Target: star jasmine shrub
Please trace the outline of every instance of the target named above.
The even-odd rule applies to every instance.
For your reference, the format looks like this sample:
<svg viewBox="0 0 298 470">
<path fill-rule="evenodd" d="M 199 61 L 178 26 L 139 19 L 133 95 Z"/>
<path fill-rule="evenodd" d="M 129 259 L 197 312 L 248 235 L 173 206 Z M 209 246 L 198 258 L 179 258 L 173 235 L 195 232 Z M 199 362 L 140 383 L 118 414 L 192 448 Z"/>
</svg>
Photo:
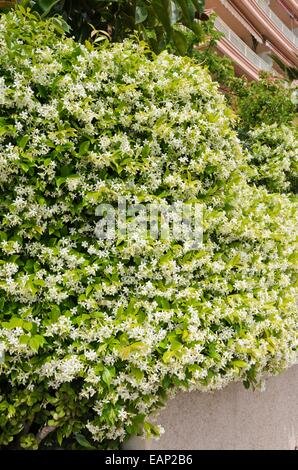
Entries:
<svg viewBox="0 0 298 470">
<path fill-rule="evenodd" d="M 233 129 L 234 117 L 206 71 L 188 58 L 176 57 L 164 52 L 157 56 L 150 53 L 145 44 L 131 41 L 95 48 L 88 42 L 83 45 L 61 35 L 54 19 L 44 22 L 30 13 L 17 11 L 2 16 L 0 22 L 0 169 L 0 257 L 1 358 L 0 371 L 0 442 L 3 447 L 117 448 L 132 434 L 156 435 L 161 431 L 148 417 L 179 389 L 209 391 L 219 389 L 234 381 L 243 381 L 246 387 L 259 385 L 266 375 L 275 374 L 293 364 L 297 357 L 297 313 L 295 304 L 297 256 L 296 232 L 297 206 L 287 195 L 272 193 L 247 181 L 247 160 Z M 187 241 L 173 238 L 141 237 L 137 229 L 132 237 L 96 237 L 97 208 L 101 203 L 116 207 L 119 196 L 134 204 L 198 203 L 203 210 L 203 243 L 193 249 Z"/>
<path fill-rule="evenodd" d="M 297 192 L 298 172 L 298 133 L 297 128 L 285 125 L 279 125 L 275 124 L 269 125 L 264 124 L 256 129 L 249 131 L 246 143 L 249 150 L 249 162 L 252 169 L 251 178 L 254 183 L 264 185 L 272 192 Z"/>
</svg>

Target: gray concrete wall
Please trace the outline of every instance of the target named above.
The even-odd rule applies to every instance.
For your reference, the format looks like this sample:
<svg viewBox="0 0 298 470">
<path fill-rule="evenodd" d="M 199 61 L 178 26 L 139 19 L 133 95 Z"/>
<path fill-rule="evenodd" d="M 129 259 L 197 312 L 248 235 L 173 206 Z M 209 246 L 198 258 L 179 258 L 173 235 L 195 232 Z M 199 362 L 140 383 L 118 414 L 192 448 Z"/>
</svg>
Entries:
<svg viewBox="0 0 298 470">
<path fill-rule="evenodd" d="M 195 392 L 181 393 L 167 403 L 167 407 L 159 414 L 158 423 L 165 427 L 165 432 L 159 440 L 145 441 L 135 437 L 126 445 L 126 449 L 139 449 L 143 448 L 154 450 L 167 449 L 165 450 L 212 449 L 294 449 L 298 446 L 298 366 L 294 366 L 287 371 L 276 377 L 268 378 L 265 392 L 245 390 L 242 384 L 233 384 L 223 390 L 211 394 Z"/>
</svg>

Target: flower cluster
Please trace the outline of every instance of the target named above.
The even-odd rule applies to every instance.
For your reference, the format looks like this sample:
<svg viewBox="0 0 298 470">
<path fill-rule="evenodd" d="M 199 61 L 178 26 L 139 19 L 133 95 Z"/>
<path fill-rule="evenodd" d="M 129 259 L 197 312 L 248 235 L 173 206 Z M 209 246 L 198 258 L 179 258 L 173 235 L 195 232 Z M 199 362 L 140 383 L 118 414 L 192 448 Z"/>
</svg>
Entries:
<svg viewBox="0 0 298 470">
<path fill-rule="evenodd" d="M 0 19 L 0 94 L 1 106 L 0 129 L 0 339 L 6 358 L 0 366 L 0 444 L 35 448 L 52 442 L 56 445 L 115 448 L 126 438 L 143 430 L 155 435 L 160 430 L 146 420 L 149 415 L 164 404 L 166 397 L 180 389 L 216 390 L 234 381 L 244 381 L 246 386 L 258 384 L 265 374 L 275 374 L 295 362 L 297 355 L 297 313 L 295 301 L 295 269 L 297 265 L 296 230 L 297 204 L 285 194 L 271 194 L 266 188 L 249 184 L 247 180 L 247 160 L 233 129 L 234 117 L 206 71 L 191 60 L 165 53 L 152 57 L 145 44 L 128 41 L 96 49 L 90 44 L 81 45 L 56 33 L 54 19 L 44 22 L 30 14 L 10 13 Z M 116 204 L 120 195 L 132 203 L 169 202 L 199 202 L 203 208 L 203 246 L 191 251 L 182 240 L 134 239 L 101 240 L 95 237 L 96 208 L 99 203 Z"/>
</svg>

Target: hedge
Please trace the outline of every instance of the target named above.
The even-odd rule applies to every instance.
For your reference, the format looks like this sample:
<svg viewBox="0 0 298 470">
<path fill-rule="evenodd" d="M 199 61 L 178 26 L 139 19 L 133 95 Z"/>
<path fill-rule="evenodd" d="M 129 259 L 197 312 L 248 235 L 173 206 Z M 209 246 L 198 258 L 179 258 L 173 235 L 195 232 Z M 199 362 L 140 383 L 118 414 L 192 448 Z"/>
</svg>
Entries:
<svg viewBox="0 0 298 470">
<path fill-rule="evenodd" d="M 83 46 L 59 32 L 55 19 L 44 22 L 31 14 L 17 11 L 2 16 L 0 22 L 1 115 L 0 120 L 0 291 L 1 319 L 0 338 L 3 360 L 0 366 L 0 443 L 4 447 L 118 448 L 123 440 L 134 434 L 157 435 L 160 430 L 147 418 L 178 390 L 217 390 L 234 381 L 243 381 L 246 386 L 258 386 L 268 374 L 275 374 L 294 363 L 297 357 L 297 313 L 295 304 L 297 256 L 296 230 L 297 204 L 286 195 L 271 193 L 264 187 L 251 184 L 247 178 L 247 159 L 233 129 L 234 117 L 206 71 L 188 58 L 176 57 L 165 52 L 155 57 L 143 43 L 126 42 L 96 48 L 87 42 Z M 96 209 L 101 202 L 116 207 L 119 195 L 133 203 L 170 205 L 176 203 L 199 204 L 203 211 L 203 244 L 194 248 L 184 239 L 143 237 L 136 230 L 131 237 L 101 239 L 95 236 L 98 219 Z"/>
</svg>

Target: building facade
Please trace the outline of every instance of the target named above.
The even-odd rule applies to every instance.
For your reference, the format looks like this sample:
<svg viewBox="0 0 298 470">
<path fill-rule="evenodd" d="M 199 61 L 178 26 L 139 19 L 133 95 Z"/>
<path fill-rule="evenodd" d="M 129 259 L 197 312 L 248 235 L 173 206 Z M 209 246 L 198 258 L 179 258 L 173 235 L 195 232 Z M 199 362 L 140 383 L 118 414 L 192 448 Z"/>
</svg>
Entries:
<svg viewBox="0 0 298 470">
<path fill-rule="evenodd" d="M 245 76 L 250 79 L 258 79 L 260 71 L 267 71 L 278 75 L 283 73 L 279 66 L 272 60 L 272 55 L 278 58 L 286 67 L 298 68 L 298 0 L 206 0 L 206 12 L 209 16 L 214 11 L 217 15 L 215 22 L 216 28 L 225 35 L 217 43 L 217 49 L 220 54 L 229 57 L 234 62 L 236 73 Z"/>
</svg>

